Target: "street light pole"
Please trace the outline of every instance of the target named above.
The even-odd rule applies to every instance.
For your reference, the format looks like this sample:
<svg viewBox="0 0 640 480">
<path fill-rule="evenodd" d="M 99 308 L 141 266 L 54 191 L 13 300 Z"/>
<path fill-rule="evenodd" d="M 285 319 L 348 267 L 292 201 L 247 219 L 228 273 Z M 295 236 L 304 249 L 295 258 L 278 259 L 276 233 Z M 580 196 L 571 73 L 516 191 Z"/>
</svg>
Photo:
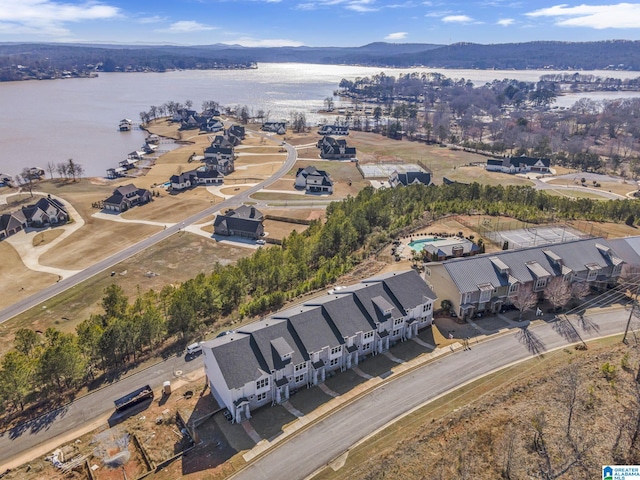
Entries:
<svg viewBox="0 0 640 480">
<path fill-rule="evenodd" d="M 630 324 L 636 305 L 636 301 L 634 300 L 632 304 L 632 306 L 627 322 L 622 342 L 626 344 L 627 343 L 626 339 L 628 332 Z"/>
</svg>

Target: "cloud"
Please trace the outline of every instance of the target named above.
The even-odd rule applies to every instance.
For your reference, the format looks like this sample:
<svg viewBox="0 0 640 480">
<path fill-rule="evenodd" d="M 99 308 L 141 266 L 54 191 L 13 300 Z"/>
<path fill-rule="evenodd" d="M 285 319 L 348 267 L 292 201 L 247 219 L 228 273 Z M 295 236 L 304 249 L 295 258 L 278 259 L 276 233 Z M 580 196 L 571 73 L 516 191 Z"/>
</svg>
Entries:
<svg viewBox="0 0 640 480">
<path fill-rule="evenodd" d="M 209 26 L 195 21 L 179 21 L 170 25 L 168 28 L 160 30 L 160 31 L 168 33 L 174 33 L 179 34 L 213 30 L 218 27 Z"/>
<path fill-rule="evenodd" d="M 239 45 L 247 47 L 283 47 L 287 46 L 296 47 L 305 45 L 302 42 L 285 39 L 255 39 L 251 37 L 242 37 L 232 41 L 227 41 L 223 42 L 224 44 L 235 45 Z"/>
<path fill-rule="evenodd" d="M 406 38 L 408 34 L 407 32 L 394 32 L 396 33 L 391 33 L 384 37 L 385 40 L 401 40 Z"/>
<path fill-rule="evenodd" d="M 445 17 L 445 16 L 454 14 L 455 12 L 451 10 L 442 10 L 438 11 L 435 11 L 429 12 L 425 14 L 425 17 L 432 17 L 436 18 Z"/>
<path fill-rule="evenodd" d="M 371 5 L 376 1 L 374 0 L 353 0 L 348 2 L 345 8 L 354 11 L 363 13 L 368 12 L 378 11 L 380 9 Z"/>
<path fill-rule="evenodd" d="M 474 19 L 466 15 L 448 15 L 444 17 L 443 16 L 442 21 L 445 23 L 456 23 L 465 24 L 474 23 Z"/>
<path fill-rule="evenodd" d="M 498 25 L 505 26 L 505 27 L 508 26 L 512 25 L 515 21 L 514 19 L 508 18 L 504 18 L 506 19 L 501 19 L 496 22 Z"/>
<path fill-rule="evenodd" d="M 596 29 L 617 28 L 640 28 L 640 4 L 622 3 L 611 5 L 579 5 L 574 7 L 563 4 L 541 9 L 526 13 L 527 16 L 535 18 L 540 17 L 549 17 L 556 18 L 555 24 L 559 26 L 578 27 L 587 27 Z"/>
<path fill-rule="evenodd" d="M 121 16 L 121 12 L 119 8 L 93 1 L 76 4 L 56 2 L 49 0 L 0 0 L 0 30 L 4 33 L 25 33 L 44 34 L 58 36 L 68 36 L 70 31 L 65 27 L 65 23 L 74 23 L 89 20 L 102 20 L 115 18 Z"/>
<path fill-rule="evenodd" d="M 153 16 L 149 16 L 151 17 L 142 17 L 138 19 L 138 23 L 144 24 L 148 24 L 165 22 L 168 20 L 167 17 Z"/>
</svg>

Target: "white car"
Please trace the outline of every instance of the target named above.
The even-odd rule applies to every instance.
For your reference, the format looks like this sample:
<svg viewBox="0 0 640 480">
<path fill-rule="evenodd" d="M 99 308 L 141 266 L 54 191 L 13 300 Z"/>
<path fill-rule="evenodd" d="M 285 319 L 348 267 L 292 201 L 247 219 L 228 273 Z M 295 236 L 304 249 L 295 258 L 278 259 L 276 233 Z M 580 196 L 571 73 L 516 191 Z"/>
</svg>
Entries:
<svg viewBox="0 0 640 480">
<path fill-rule="evenodd" d="M 256 240 L 256 244 L 261 245 L 265 245 L 266 243 L 266 241 L 262 239 L 258 239 L 260 240 Z"/>
<path fill-rule="evenodd" d="M 186 350 L 186 354 L 192 356 L 190 355 L 195 355 L 201 353 L 202 351 L 202 343 L 204 342 L 197 342 L 187 346 Z"/>
</svg>

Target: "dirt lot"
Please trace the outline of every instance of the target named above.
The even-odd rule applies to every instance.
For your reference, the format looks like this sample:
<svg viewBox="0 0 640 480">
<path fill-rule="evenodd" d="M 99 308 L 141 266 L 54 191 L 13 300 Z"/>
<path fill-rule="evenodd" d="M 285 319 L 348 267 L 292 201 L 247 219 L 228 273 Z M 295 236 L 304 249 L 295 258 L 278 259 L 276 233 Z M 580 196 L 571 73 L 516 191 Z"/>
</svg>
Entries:
<svg viewBox="0 0 640 480">
<path fill-rule="evenodd" d="M 138 291 L 145 292 L 151 289 L 159 292 L 166 284 L 176 284 L 194 277 L 200 273 L 209 273 L 217 261 L 224 265 L 251 254 L 253 250 L 218 243 L 198 235 L 181 232 L 120 263 L 113 268 L 117 275 L 111 277 L 108 272 L 97 275 L 82 283 L 45 302 L 46 308 L 39 306 L 31 309 L 4 323 L 0 329 L 0 355 L 11 348 L 15 332 L 18 328 L 27 328 L 44 331 L 49 327 L 55 327 L 66 332 L 74 332 L 77 324 L 89 317 L 91 313 L 101 312 L 100 303 L 105 288 L 114 283 L 121 287 L 131 300 L 137 295 Z M 35 293 L 38 283 L 46 279 L 53 284 L 58 278 L 44 274 L 35 274 L 31 272 L 32 276 L 24 275 L 25 290 Z M 11 292 L 15 287 L 15 276 L 10 277 L 0 274 L 0 287 L 6 285 L 4 292 Z M 0 242 L 0 253 L 14 251 L 8 244 Z M 11 298 L 8 294 L 2 298 Z M 2 257 L 10 260 L 11 256 Z M 31 283 L 26 282 L 33 277 Z"/>
<path fill-rule="evenodd" d="M 265 232 L 269 233 L 267 237 L 281 240 L 288 236 L 291 232 L 296 231 L 299 233 L 301 233 L 309 227 L 306 225 L 286 222 L 271 220 L 264 220 L 264 226 Z"/>
<path fill-rule="evenodd" d="M 190 426 L 201 423 L 219 408 L 208 392 L 204 392 L 202 381 L 181 386 L 165 397 L 158 391 L 153 402 L 139 405 L 121 414 L 114 413 L 109 420 L 109 424 L 62 446 L 61 450 L 71 457 L 84 456 L 91 467 L 94 480 L 117 480 L 137 478 L 191 447 L 193 443 L 190 436 L 194 429 L 184 430 L 184 424 L 179 420 L 178 416 Z M 213 422 L 207 422 L 204 427 L 195 427 L 196 442 L 200 441 L 199 430 L 203 434 L 212 450 L 209 455 L 192 456 L 189 464 L 193 471 L 201 472 L 207 468 L 222 463 L 237 452 L 226 443 L 224 436 Z M 79 468 L 66 475 L 43 458 L 38 458 L 8 474 L 5 480 L 78 479 L 89 479 L 87 473 Z"/>
</svg>

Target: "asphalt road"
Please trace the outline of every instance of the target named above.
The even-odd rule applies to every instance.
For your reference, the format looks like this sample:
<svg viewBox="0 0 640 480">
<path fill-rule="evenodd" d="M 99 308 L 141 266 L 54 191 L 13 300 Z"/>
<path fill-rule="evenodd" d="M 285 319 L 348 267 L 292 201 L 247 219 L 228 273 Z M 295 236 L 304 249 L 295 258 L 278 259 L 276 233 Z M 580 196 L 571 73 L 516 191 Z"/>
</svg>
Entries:
<svg viewBox="0 0 640 480">
<path fill-rule="evenodd" d="M 250 195 L 270 185 L 283 176 L 293 167 L 297 159 L 297 153 L 294 147 L 288 144 L 284 143 L 288 156 L 282 167 L 268 179 L 231 198 L 210 207 L 170 227 L 87 268 L 81 272 L 62 280 L 19 302 L 0 310 L 0 324 L 13 317 L 31 308 L 36 306 L 95 275 L 110 269 L 115 265 L 174 234 L 189 225 L 198 223 L 207 217 L 217 212 L 238 204 L 247 201 Z"/>
<path fill-rule="evenodd" d="M 530 328 L 526 336 L 521 329 L 516 333 L 494 338 L 485 342 L 471 345 L 471 351 L 460 351 L 417 369 L 410 373 L 386 383 L 295 436 L 283 442 L 233 477 L 234 480 L 253 480 L 283 478 L 291 480 L 304 479 L 346 451 L 357 442 L 404 413 L 470 381 L 517 361 L 532 357 L 532 351 L 542 352 L 568 345 L 567 339 L 557 332 L 552 324 L 543 324 Z M 581 328 L 566 330 L 572 334 L 577 333 L 585 340 L 623 332 L 628 314 L 625 310 L 617 310 L 591 317 L 592 324 L 589 330 Z"/>
<path fill-rule="evenodd" d="M 97 390 L 67 405 L 63 406 L 44 415 L 24 423 L 14 428 L 0 432 L 0 471 L 4 471 L 9 462 L 41 444 L 79 428 L 108 413 L 115 412 L 113 401 L 147 384 L 157 391 L 166 380 L 175 380 L 202 367 L 202 356 L 186 361 L 184 356 L 173 356 L 162 362 L 129 376 L 125 376 L 117 382 Z"/>
</svg>

